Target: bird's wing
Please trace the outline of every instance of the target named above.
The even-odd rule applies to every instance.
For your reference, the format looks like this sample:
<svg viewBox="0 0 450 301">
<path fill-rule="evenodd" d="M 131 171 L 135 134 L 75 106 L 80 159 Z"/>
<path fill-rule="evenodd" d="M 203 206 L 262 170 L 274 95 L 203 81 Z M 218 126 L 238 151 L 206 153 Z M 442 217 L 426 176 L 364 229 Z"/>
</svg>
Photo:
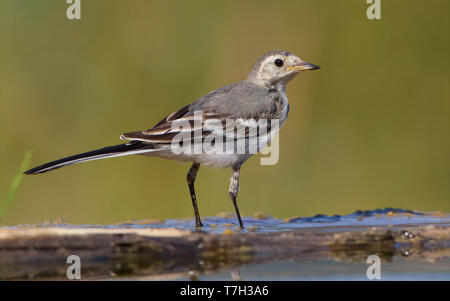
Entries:
<svg viewBox="0 0 450 301">
<path fill-rule="evenodd" d="M 252 85 L 246 82 L 239 82 L 214 91 L 192 103 L 172 113 L 148 130 L 125 133 L 121 135 L 121 139 L 143 141 L 148 143 L 165 144 L 170 144 L 175 136 L 179 134 L 184 134 L 189 135 L 194 139 L 202 139 L 211 134 L 221 136 L 238 138 L 244 135 L 248 137 L 256 134 L 255 129 L 257 130 L 260 126 L 259 120 L 263 118 L 271 118 L 273 111 L 274 96 L 268 94 L 266 90 L 260 88 Z M 240 132 L 231 127 L 233 121 L 235 126 L 243 126 L 245 130 Z"/>
</svg>

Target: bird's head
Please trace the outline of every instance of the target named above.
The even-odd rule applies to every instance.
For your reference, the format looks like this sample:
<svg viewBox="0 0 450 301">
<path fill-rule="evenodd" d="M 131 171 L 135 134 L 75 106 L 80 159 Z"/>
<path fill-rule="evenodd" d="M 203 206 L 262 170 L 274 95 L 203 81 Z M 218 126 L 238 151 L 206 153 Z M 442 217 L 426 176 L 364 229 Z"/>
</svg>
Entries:
<svg viewBox="0 0 450 301">
<path fill-rule="evenodd" d="M 247 79 L 248 80 L 258 85 L 271 86 L 280 84 L 284 86 L 286 84 L 302 71 L 319 69 L 319 66 L 305 62 L 291 52 L 279 50 L 275 50 L 267 53 L 260 57 L 251 70 Z"/>
</svg>

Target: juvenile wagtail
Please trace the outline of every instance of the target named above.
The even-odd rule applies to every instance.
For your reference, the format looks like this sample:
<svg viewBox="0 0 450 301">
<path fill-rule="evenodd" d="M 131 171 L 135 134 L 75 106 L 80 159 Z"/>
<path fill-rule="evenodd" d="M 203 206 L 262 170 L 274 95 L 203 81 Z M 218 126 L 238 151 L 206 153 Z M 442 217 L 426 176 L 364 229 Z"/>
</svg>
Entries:
<svg viewBox="0 0 450 301">
<path fill-rule="evenodd" d="M 287 51 L 275 50 L 267 53 L 258 59 L 245 80 L 229 85 L 213 91 L 167 116 L 150 129 L 122 134 L 120 138 L 129 141 L 128 143 L 111 146 L 53 161 L 26 171 L 25 174 L 38 174 L 69 165 L 82 162 L 106 158 L 137 154 L 152 157 L 159 157 L 181 161 L 193 162 L 187 174 L 187 181 L 194 209 L 196 226 L 203 227 L 197 205 L 194 184 L 200 165 L 223 168 L 232 167 L 232 174 L 229 195 L 235 208 L 240 227 L 243 226 L 236 199 L 239 191 L 239 180 L 240 168 L 245 161 L 255 153 L 249 152 L 249 143 L 241 147 L 233 147 L 232 151 L 223 152 L 223 145 L 218 143 L 209 143 L 213 146 L 208 152 L 202 151 L 198 152 L 180 151 L 174 147 L 174 139 L 183 136 L 181 143 L 176 142 L 176 146 L 195 145 L 199 142 L 204 142 L 212 132 L 216 139 L 221 136 L 233 141 L 245 139 L 249 140 L 249 136 L 261 138 L 262 143 L 258 140 L 257 150 L 261 149 L 284 123 L 288 115 L 289 109 L 288 99 L 285 92 L 286 84 L 302 71 L 318 69 L 318 66 L 305 62 L 295 55 Z M 245 126 L 244 134 L 237 134 L 234 128 L 230 131 L 225 125 L 230 120 L 234 120 L 239 124 Z M 272 127 L 266 123 L 264 134 L 259 133 L 264 120 L 278 120 L 279 127 Z"/>
</svg>

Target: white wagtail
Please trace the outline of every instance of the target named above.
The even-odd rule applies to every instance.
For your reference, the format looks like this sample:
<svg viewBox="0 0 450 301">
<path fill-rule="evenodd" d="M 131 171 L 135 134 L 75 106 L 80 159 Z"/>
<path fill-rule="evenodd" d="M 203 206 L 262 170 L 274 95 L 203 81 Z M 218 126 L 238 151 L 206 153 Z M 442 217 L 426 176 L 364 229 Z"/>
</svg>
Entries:
<svg viewBox="0 0 450 301">
<path fill-rule="evenodd" d="M 230 152 L 223 152 L 223 146 L 210 152 L 183 152 L 175 151 L 173 142 L 175 137 L 183 134 L 184 139 L 180 145 L 195 143 L 199 140 L 204 141 L 207 135 L 213 132 L 229 137 L 229 130 L 224 128 L 225 121 L 232 120 L 239 120 L 246 126 L 246 136 L 254 128 L 260 127 L 259 120 L 278 120 L 280 127 L 274 128 L 267 126 L 266 139 L 258 145 L 258 150 L 265 145 L 286 120 L 289 110 L 288 100 L 285 91 L 285 85 L 301 71 L 318 69 L 318 66 L 305 62 L 295 55 L 287 51 L 275 50 L 267 53 L 260 57 L 251 70 L 246 80 L 229 85 L 213 91 L 166 117 L 149 130 L 121 134 L 121 139 L 130 140 L 125 144 L 111 146 L 57 160 L 28 170 L 24 174 L 35 174 L 42 173 L 65 166 L 82 162 L 106 158 L 138 154 L 147 156 L 193 162 L 186 177 L 194 209 L 196 226 L 201 228 L 202 224 L 197 205 L 194 184 L 198 170 L 201 165 L 216 167 L 232 167 L 232 174 L 229 195 L 234 205 L 240 227 L 244 228 L 242 222 L 236 200 L 239 189 L 239 177 L 241 165 L 254 154 L 248 151 L 248 144 L 244 147 L 247 151 L 241 152 L 235 148 Z M 235 142 L 240 137 L 233 128 L 231 136 Z M 206 125 L 212 120 L 219 121 L 219 125 L 212 123 L 216 128 L 211 130 L 212 124 Z M 196 123 L 198 114 L 200 112 L 200 124 Z M 188 123 L 188 127 L 178 125 L 184 123 Z M 203 131 L 204 127 L 209 130 Z M 246 122 L 252 120 L 257 122 Z M 258 130 L 256 136 L 260 135 Z"/>
</svg>

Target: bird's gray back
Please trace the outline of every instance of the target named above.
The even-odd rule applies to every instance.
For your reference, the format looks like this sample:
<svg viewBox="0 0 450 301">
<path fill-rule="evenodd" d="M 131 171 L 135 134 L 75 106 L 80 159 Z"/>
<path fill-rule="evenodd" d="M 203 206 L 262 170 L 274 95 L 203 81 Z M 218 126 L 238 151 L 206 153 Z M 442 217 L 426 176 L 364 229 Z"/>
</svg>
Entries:
<svg viewBox="0 0 450 301">
<path fill-rule="evenodd" d="M 262 118 L 266 119 L 283 118 L 283 110 L 287 104 L 287 100 L 283 91 L 271 91 L 265 87 L 261 87 L 247 81 L 242 81 L 221 88 L 213 91 L 192 103 L 189 107 L 189 111 L 188 115 L 194 114 L 195 111 L 209 112 L 213 114 L 228 116 L 234 119 L 242 118 L 245 119 L 253 119 L 258 120 Z"/>
</svg>

